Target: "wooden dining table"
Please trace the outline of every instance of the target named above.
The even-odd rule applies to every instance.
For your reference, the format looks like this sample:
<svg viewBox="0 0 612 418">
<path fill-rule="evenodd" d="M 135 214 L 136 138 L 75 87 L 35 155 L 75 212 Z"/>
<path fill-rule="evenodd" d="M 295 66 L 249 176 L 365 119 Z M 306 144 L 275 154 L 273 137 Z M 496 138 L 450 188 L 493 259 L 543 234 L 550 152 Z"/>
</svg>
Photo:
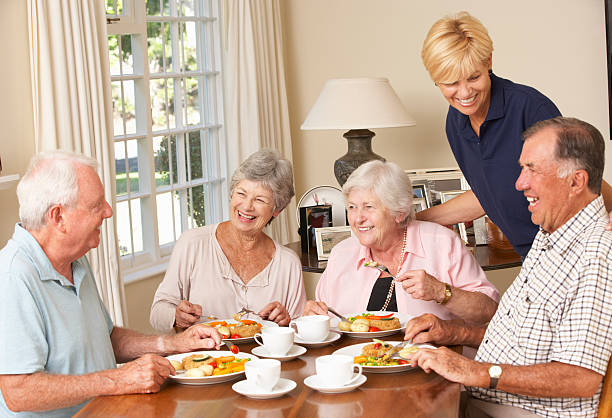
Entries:
<svg viewBox="0 0 612 418">
<path fill-rule="evenodd" d="M 351 392 L 336 394 L 325 394 L 312 389 L 304 384 L 304 379 L 315 373 L 315 359 L 321 355 L 330 354 L 340 348 L 369 341 L 343 335 L 340 339 L 327 346 L 307 349 L 306 353 L 293 360 L 282 362 L 281 377 L 295 381 L 298 385 L 291 392 L 279 398 L 263 400 L 247 398 L 233 391 L 232 386 L 235 382 L 244 379 L 243 375 L 234 381 L 198 386 L 189 386 L 169 381 L 165 382 L 160 391 L 154 394 L 111 396 L 94 397 L 75 417 L 246 417 L 250 418 L 263 417 L 269 418 L 282 417 L 321 417 L 330 418 L 353 417 L 392 417 L 396 416 L 452 418 L 457 417 L 459 409 L 460 385 L 449 381 L 433 372 L 428 374 L 418 368 L 396 373 L 365 373 L 368 381 Z M 250 353 L 256 344 L 249 343 L 238 345 L 241 351 Z M 388 341 L 401 340 L 403 332 L 383 338 Z M 458 352 L 461 347 L 451 347 Z"/>
</svg>

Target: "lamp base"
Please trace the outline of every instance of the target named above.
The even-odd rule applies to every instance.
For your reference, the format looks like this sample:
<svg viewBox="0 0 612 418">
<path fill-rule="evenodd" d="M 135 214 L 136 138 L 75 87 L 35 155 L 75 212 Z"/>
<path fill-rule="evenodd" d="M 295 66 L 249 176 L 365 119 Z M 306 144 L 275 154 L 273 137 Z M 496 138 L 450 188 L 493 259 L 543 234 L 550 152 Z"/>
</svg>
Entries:
<svg viewBox="0 0 612 418">
<path fill-rule="evenodd" d="M 344 184 L 352 172 L 363 163 L 373 160 L 380 160 L 385 162 L 386 160 L 372 151 L 371 141 L 375 133 L 367 129 L 356 129 L 347 131 L 343 136 L 347 139 L 348 145 L 348 152 L 334 162 L 334 174 L 341 187 Z"/>
</svg>

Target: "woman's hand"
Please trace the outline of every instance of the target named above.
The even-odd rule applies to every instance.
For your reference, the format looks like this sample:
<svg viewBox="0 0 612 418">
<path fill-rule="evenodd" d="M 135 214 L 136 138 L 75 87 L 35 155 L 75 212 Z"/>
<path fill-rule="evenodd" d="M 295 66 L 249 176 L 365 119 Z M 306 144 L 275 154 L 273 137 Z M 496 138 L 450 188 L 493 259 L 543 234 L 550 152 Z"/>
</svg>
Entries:
<svg viewBox="0 0 612 418">
<path fill-rule="evenodd" d="M 400 283 L 402 288 L 414 298 L 429 301 L 435 301 L 440 303 L 444 300 L 445 294 L 445 284 L 441 282 L 434 277 L 425 272 L 425 270 L 414 270 L 406 272 L 396 279 Z"/>
<path fill-rule="evenodd" d="M 202 314 L 202 309 L 201 305 L 193 304 L 186 300 L 182 300 L 176 308 L 175 319 L 175 326 L 184 329 L 189 327 L 199 320 Z"/>
<path fill-rule="evenodd" d="M 328 311 L 327 306 L 324 302 L 320 302 L 312 300 L 307 300 L 305 308 L 303 314 L 304 316 L 309 315 L 328 315 Z"/>
<path fill-rule="evenodd" d="M 285 326 L 289 324 L 291 318 L 286 308 L 280 302 L 276 301 L 268 304 L 258 313 L 259 316 L 266 319 L 274 322 L 281 326 Z"/>
</svg>

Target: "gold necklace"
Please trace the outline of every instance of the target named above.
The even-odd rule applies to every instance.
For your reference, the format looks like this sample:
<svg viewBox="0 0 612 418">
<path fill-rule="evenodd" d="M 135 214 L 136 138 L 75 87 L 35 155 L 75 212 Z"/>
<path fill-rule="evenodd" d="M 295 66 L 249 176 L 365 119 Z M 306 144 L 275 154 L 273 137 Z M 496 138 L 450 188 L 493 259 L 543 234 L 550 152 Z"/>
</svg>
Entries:
<svg viewBox="0 0 612 418">
<path fill-rule="evenodd" d="M 395 276 L 399 274 L 400 269 L 404 259 L 405 250 L 407 237 L 407 229 L 404 229 L 403 239 L 403 243 L 400 255 L 399 262 L 397 266 Z M 395 285 L 395 283 L 392 276 L 391 284 L 385 301 L 380 311 L 386 311 L 391 299 Z"/>
</svg>

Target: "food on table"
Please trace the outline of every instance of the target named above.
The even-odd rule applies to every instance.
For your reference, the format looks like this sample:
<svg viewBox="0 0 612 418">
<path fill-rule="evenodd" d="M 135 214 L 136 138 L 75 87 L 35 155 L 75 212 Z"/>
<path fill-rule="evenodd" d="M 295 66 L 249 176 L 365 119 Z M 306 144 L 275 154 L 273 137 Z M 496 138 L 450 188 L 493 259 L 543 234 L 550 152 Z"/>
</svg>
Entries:
<svg viewBox="0 0 612 418">
<path fill-rule="evenodd" d="M 251 337 L 260 332 L 262 324 L 252 320 L 242 319 L 234 323 L 229 323 L 226 321 L 219 321 L 207 323 L 206 325 L 216 328 L 223 338 L 227 339 L 246 338 Z"/>
<path fill-rule="evenodd" d="M 170 362 L 174 369 L 178 371 L 178 370 L 182 370 L 184 369 L 182 363 L 178 361 L 174 360 L 170 360 Z"/>
<path fill-rule="evenodd" d="M 393 345 L 377 339 L 373 339 L 373 343 L 363 346 L 361 355 L 354 357 L 354 363 L 364 366 L 393 366 L 411 364 L 408 360 L 391 358 L 384 360 L 381 358 L 389 351 L 393 349 Z M 413 346 L 408 348 L 417 348 Z"/>
<path fill-rule="evenodd" d="M 193 354 L 182 358 L 181 365 L 182 369 L 186 370 L 184 377 L 201 377 L 221 375 L 244 371 L 244 364 L 251 359 L 247 358 L 237 358 L 233 356 L 224 356 L 215 358 L 209 355 L 199 354 Z M 175 366 L 175 370 L 179 370 Z"/>
<path fill-rule="evenodd" d="M 413 354 L 419 350 L 420 349 L 416 346 L 408 346 L 399 351 L 399 355 L 404 358 L 406 358 L 410 355 Z"/>
<path fill-rule="evenodd" d="M 395 314 L 391 313 L 386 315 L 380 315 L 369 313 L 362 313 L 362 314 L 352 317 L 347 318 L 349 322 L 342 321 L 338 324 L 338 328 L 342 331 L 361 332 L 371 332 L 384 331 L 396 329 L 400 329 L 401 325 L 399 318 L 392 316 Z"/>
</svg>

